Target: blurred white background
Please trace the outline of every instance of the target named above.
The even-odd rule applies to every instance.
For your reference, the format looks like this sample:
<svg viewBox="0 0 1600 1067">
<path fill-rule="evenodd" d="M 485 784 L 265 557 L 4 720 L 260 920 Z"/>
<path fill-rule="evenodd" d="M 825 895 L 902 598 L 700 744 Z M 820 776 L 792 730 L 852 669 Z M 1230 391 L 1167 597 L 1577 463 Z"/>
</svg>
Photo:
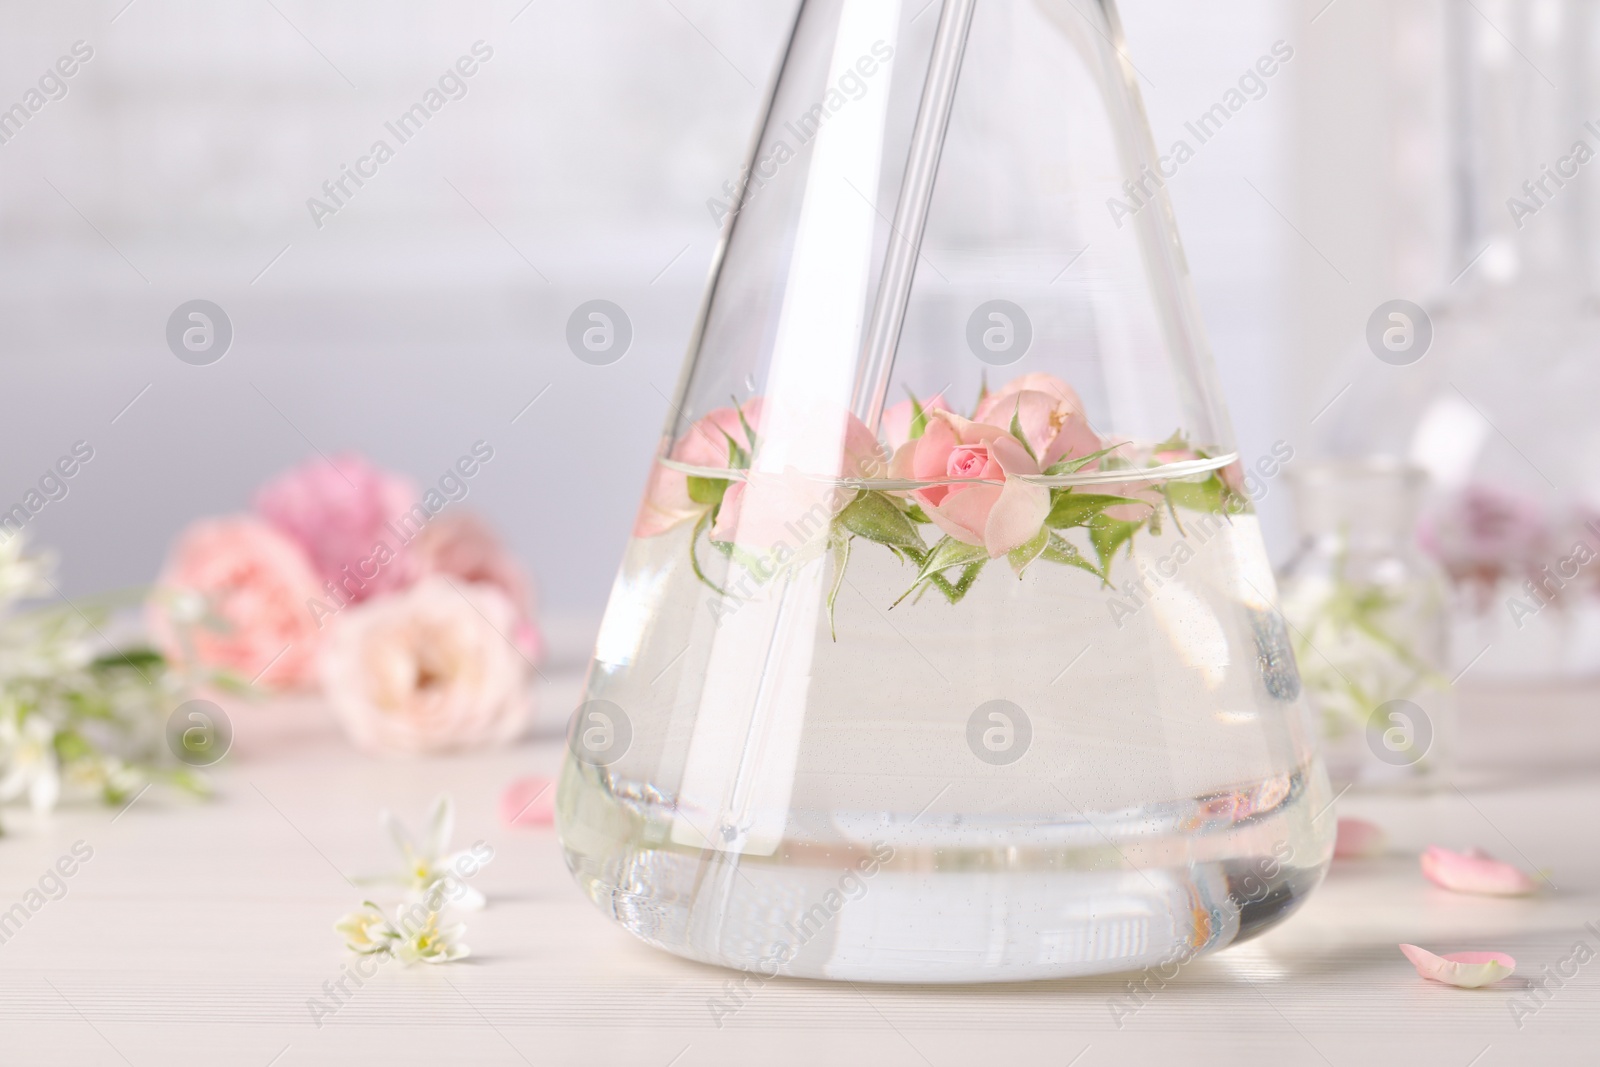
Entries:
<svg viewBox="0 0 1600 1067">
<path fill-rule="evenodd" d="M 537 574 L 547 616 L 597 620 L 672 393 L 718 233 L 705 204 L 738 169 L 794 6 L 790 0 L 462 0 L 448 5 L 389 0 L 59 0 L 0 6 L 0 107 L 8 107 L 80 39 L 94 55 L 0 150 L 0 330 L 5 352 L 5 417 L 0 422 L 0 511 L 78 440 L 90 441 L 96 457 L 30 525 L 35 541 L 62 550 L 67 594 L 149 582 L 172 535 L 193 516 L 243 509 L 262 479 L 313 454 L 356 449 L 427 484 L 480 438 L 496 450 L 470 494 Z M 1169 185 L 1245 460 L 1283 440 L 1302 451 L 1373 306 L 1450 278 L 1444 181 L 1443 125 L 1429 103 L 1440 77 L 1438 0 L 1235 0 L 1125 0 L 1121 8 L 1158 144 L 1168 144 L 1279 39 L 1296 50 L 1265 95 L 1232 120 Z M 494 54 L 438 114 L 319 228 L 306 205 L 479 40 Z M 581 364 L 563 340 L 570 311 L 596 297 L 626 308 L 636 334 L 626 358 L 605 368 Z M 195 297 L 221 304 L 236 331 L 227 357 L 205 368 L 177 361 L 164 342 L 168 315 Z M 1288 494 L 1274 487 L 1262 505 L 1275 555 L 1289 550 Z"/>
</svg>

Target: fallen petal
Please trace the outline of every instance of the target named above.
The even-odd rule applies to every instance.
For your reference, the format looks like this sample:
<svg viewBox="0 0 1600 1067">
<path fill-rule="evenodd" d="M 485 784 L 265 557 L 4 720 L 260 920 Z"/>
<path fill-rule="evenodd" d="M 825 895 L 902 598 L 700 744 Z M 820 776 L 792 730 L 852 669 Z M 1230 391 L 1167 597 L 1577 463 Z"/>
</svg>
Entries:
<svg viewBox="0 0 1600 1067">
<path fill-rule="evenodd" d="M 1334 852 L 1334 859 L 1355 859 L 1370 858 L 1380 854 L 1386 846 L 1386 835 L 1380 827 L 1373 823 L 1358 818 L 1338 819 Z"/>
<path fill-rule="evenodd" d="M 1415 945 L 1401 944 L 1399 948 L 1415 967 L 1419 975 L 1427 979 L 1464 988 L 1476 988 L 1496 982 L 1513 974 L 1516 966 L 1514 958 L 1502 952 L 1463 952 L 1438 956 Z"/>
<path fill-rule="evenodd" d="M 1512 865 L 1497 860 L 1477 848 L 1468 853 L 1458 853 L 1436 846 L 1430 846 L 1422 855 L 1420 861 L 1423 874 L 1436 885 L 1457 892 L 1483 895 L 1510 896 L 1528 895 L 1535 891 L 1537 884 L 1531 877 Z"/>
<path fill-rule="evenodd" d="M 535 827 L 552 825 L 554 820 L 556 789 L 554 780 L 537 776 L 530 776 L 514 780 L 504 791 L 500 799 L 500 814 L 503 822 L 509 826 Z"/>
</svg>

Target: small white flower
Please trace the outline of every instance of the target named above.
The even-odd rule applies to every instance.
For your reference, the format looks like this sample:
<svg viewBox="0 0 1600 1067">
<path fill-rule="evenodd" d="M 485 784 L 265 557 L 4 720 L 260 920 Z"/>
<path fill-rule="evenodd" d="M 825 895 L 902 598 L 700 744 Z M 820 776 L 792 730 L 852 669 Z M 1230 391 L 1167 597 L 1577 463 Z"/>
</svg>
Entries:
<svg viewBox="0 0 1600 1067">
<path fill-rule="evenodd" d="M 14 714 L 0 717 L 0 803 L 8 802 L 26 794 L 35 813 L 46 813 L 54 808 L 60 796 L 61 780 L 55 746 L 55 729 L 44 717 L 36 714 L 23 717 Z"/>
<path fill-rule="evenodd" d="M 452 962 L 470 955 L 470 949 L 459 941 L 466 927 L 459 923 L 444 927 L 440 926 L 440 912 L 428 911 L 423 922 L 397 943 L 392 952 L 406 965 L 418 962 L 434 964 Z M 404 923 L 402 908 L 397 917 Z"/>
<path fill-rule="evenodd" d="M 358 954 L 365 955 L 390 953 L 395 942 L 401 939 L 400 931 L 386 919 L 379 906 L 370 901 L 365 901 L 362 908 L 343 917 L 334 927 L 344 937 L 347 947 Z"/>
<path fill-rule="evenodd" d="M 394 920 L 390 920 L 374 902 L 366 901 L 361 909 L 346 916 L 335 925 L 350 950 L 361 955 L 381 955 L 397 959 L 409 966 L 419 962 L 432 964 L 452 962 L 469 956 L 471 950 L 459 940 L 466 930 L 464 924 L 440 925 L 440 912 L 424 908 L 421 904 L 402 905 L 397 908 Z"/>
<path fill-rule="evenodd" d="M 489 860 L 466 850 L 446 854 L 446 850 L 454 829 L 454 812 L 452 798 L 442 794 L 435 800 L 421 842 L 415 841 L 406 828 L 392 812 L 384 811 L 380 817 L 402 854 L 404 866 L 399 874 L 382 880 L 402 884 L 411 900 L 430 900 L 435 909 L 442 900 L 465 910 L 480 910 L 487 904 L 484 895 L 461 880 L 458 873 L 466 866 L 475 871 Z"/>
</svg>

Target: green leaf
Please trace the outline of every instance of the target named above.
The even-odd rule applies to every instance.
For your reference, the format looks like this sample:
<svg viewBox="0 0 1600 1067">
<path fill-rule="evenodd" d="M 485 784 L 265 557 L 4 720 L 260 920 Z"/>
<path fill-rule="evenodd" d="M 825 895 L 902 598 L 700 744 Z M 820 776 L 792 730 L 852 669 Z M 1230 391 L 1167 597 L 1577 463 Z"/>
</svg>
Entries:
<svg viewBox="0 0 1600 1067">
<path fill-rule="evenodd" d="M 149 648 L 139 648 L 98 657 L 90 662 L 89 669 L 93 671 L 101 671 L 122 668 L 131 668 L 141 670 L 145 668 L 161 669 L 165 664 L 165 659 L 161 653 Z"/>
<path fill-rule="evenodd" d="M 58 757 L 63 762 L 69 763 L 94 755 L 94 748 L 77 730 L 65 729 L 58 732 L 53 739 L 53 746 Z"/>
<path fill-rule="evenodd" d="M 1219 514 L 1224 511 L 1228 495 L 1227 487 L 1217 475 L 1213 474 L 1200 482 L 1182 481 L 1169 482 L 1165 487 L 1165 492 L 1169 500 L 1175 504 L 1194 511 Z"/>
<path fill-rule="evenodd" d="M 1013 570 L 1020 579 L 1028 565 L 1040 556 L 1048 546 L 1051 534 L 1047 527 L 1041 527 L 1037 534 L 1027 542 L 1008 553 L 1007 558 Z"/>
<path fill-rule="evenodd" d="M 1111 447 L 1081 456 L 1062 459 L 1043 472 L 1047 476 L 1056 477 L 1075 473 L 1091 463 L 1108 455 L 1124 446 L 1120 443 Z"/>
<path fill-rule="evenodd" d="M 706 478 L 691 475 L 687 477 L 687 489 L 689 497 L 694 503 L 709 507 L 719 507 L 724 495 L 731 484 L 729 480 Z"/>
<path fill-rule="evenodd" d="M 750 465 L 750 455 L 738 442 L 734 437 L 725 430 L 718 427 L 718 432 L 722 433 L 729 446 L 728 459 L 728 466 L 733 469 L 748 469 Z"/>
<path fill-rule="evenodd" d="M 1104 578 L 1099 568 L 1083 556 L 1076 546 L 1067 541 L 1059 535 L 1052 533 L 1045 548 L 1039 557 L 1049 562 L 1080 568 L 1098 578 Z"/>
<path fill-rule="evenodd" d="M 1121 496 L 1064 491 L 1056 494 L 1052 507 L 1045 521 L 1046 527 L 1058 529 L 1089 525 L 1109 507 L 1128 504 L 1150 506 L 1143 501 Z"/>
<path fill-rule="evenodd" d="M 826 602 L 832 640 L 836 642 L 837 638 L 835 622 L 835 608 L 837 597 L 844 581 L 850 553 L 851 538 L 836 538 L 832 542 L 833 563 L 835 570 L 835 576 Z"/>
<path fill-rule="evenodd" d="M 883 492 L 863 491 L 838 515 L 837 523 L 852 534 L 880 544 L 926 551 L 926 544 L 910 518 Z"/>
<path fill-rule="evenodd" d="M 1111 563 L 1117 551 L 1125 544 L 1129 543 L 1134 535 L 1143 525 L 1142 521 L 1112 519 L 1100 513 L 1089 523 L 1089 536 L 1100 562 L 1100 573 L 1103 580 L 1110 585 Z"/>
</svg>

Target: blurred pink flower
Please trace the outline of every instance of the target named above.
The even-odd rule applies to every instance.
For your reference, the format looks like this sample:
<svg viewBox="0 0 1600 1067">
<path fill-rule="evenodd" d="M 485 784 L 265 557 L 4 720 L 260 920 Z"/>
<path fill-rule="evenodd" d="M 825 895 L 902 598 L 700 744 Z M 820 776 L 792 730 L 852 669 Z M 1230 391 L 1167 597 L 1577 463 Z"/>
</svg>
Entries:
<svg viewBox="0 0 1600 1067">
<path fill-rule="evenodd" d="M 1050 493 L 1046 487 L 1017 480 L 1017 475 L 1037 475 L 1041 469 L 1016 438 L 998 427 L 970 421 L 947 412 L 935 412 L 923 436 L 903 446 L 894 456 L 890 477 L 929 481 L 956 479 L 956 484 L 938 484 L 912 492 L 937 527 L 957 541 L 984 548 L 995 559 L 1031 540 L 1039 532 L 1050 509 Z M 963 481 L 1000 484 L 961 485 Z"/>
<path fill-rule="evenodd" d="M 324 639 L 321 670 L 324 692 L 354 744 L 365 750 L 389 753 L 422 753 L 479 747 L 513 740 L 525 727 L 533 709 L 528 661 L 506 638 L 517 622 L 515 606 L 499 588 L 486 584 L 454 584 L 436 574 L 399 593 L 346 609 L 332 622 Z"/>
<path fill-rule="evenodd" d="M 754 446 L 740 419 L 741 412 L 752 431 L 759 432 L 761 424 L 762 400 L 755 397 L 739 409 L 719 407 L 698 421 L 672 446 L 669 458 L 693 466 L 722 470 L 729 468 L 730 439 L 748 454 Z M 710 510 L 712 505 L 696 501 L 690 497 L 687 475 L 658 463 L 653 466 L 645 497 L 635 522 L 634 536 L 640 538 L 657 536 L 687 521 L 696 520 Z"/>
<path fill-rule="evenodd" d="M 1386 835 L 1380 827 L 1368 821 L 1356 818 L 1342 818 L 1337 820 L 1336 838 L 1333 856 L 1335 860 L 1348 859 L 1365 859 L 1380 855 L 1386 846 Z"/>
<path fill-rule="evenodd" d="M 1436 558 L 1455 581 L 1492 587 L 1503 577 L 1517 578 L 1534 573 L 1550 556 L 1550 530 L 1543 508 L 1536 501 L 1499 487 L 1472 484 L 1451 497 L 1419 524 L 1418 539 L 1423 549 Z"/>
<path fill-rule="evenodd" d="M 476 515 L 462 512 L 440 516 L 424 527 L 410 545 L 411 563 L 418 578 L 436 574 L 456 579 L 458 583 L 480 583 L 500 589 L 517 611 L 517 622 L 510 636 L 528 659 L 536 662 L 542 657 L 543 641 L 535 622 L 531 586 L 525 571 L 509 553 L 489 526 Z"/>
<path fill-rule="evenodd" d="M 880 425 L 884 440 L 890 450 L 897 450 L 909 441 L 915 413 L 913 402 L 908 399 L 887 407 L 881 416 Z M 924 414 L 930 414 L 935 411 L 951 411 L 942 393 L 931 398 L 920 402 Z"/>
<path fill-rule="evenodd" d="M 408 585 L 415 578 L 404 550 L 405 539 L 415 534 L 419 522 L 412 511 L 418 500 L 416 489 L 408 480 L 376 467 L 358 454 L 344 453 L 330 460 L 312 459 L 270 481 L 257 492 L 254 503 L 257 514 L 303 547 L 322 581 L 332 581 L 345 599 L 355 602 Z"/>
<path fill-rule="evenodd" d="M 147 608 L 148 625 L 158 646 L 174 664 L 225 669 L 270 688 L 286 689 L 304 687 L 314 680 L 319 628 L 307 604 L 320 595 L 317 578 L 299 545 L 254 517 L 238 516 L 198 522 L 187 529 L 174 544 Z"/>
</svg>

